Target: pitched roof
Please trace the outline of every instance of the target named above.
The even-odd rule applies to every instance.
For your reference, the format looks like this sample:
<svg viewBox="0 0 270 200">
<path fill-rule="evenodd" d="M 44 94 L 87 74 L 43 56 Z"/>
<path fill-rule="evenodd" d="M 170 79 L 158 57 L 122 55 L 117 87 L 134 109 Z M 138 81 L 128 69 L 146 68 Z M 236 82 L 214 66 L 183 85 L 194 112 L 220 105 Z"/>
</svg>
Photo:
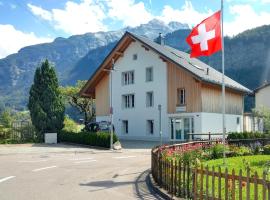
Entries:
<svg viewBox="0 0 270 200">
<path fill-rule="evenodd" d="M 161 45 L 145 37 L 134 34 L 135 33 L 126 32 L 115 47 L 105 59 L 100 66 L 90 78 L 87 84 L 83 88 L 80 92 L 81 95 L 86 96 L 84 95 L 87 88 L 90 84 L 91 80 L 96 77 L 99 72 L 100 74 L 101 68 L 105 68 L 105 64 L 107 60 L 113 57 L 114 52 L 121 43 L 122 40 L 126 37 L 132 38 L 133 40 L 141 42 L 144 46 L 154 51 L 158 54 L 163 58 L 172 62 L 181 68 L 185 69 L 194 75 L 199 79 L 205 82 L 220 85 L 222 84 L 222 73 L 221 73 L 208 65 L 199 60 L 194 58 L 190 58 L 189 54 L 178 50 L 166 45 Z M 226 87 L 245 93 L 252 93 L 252 91 L 237 82 L 226 76 L 225 77 L 225 83 Z M 208 75 L 207 73 L 208 70 Z"/>
<path fill-rule="evenodd" d="M 221 73 L 210 66 L 195 58 L 190 58 L 189 54 L 186 53 L 178 50 L 166 45 L 161 45 L 146 38 L 141 36 L 136 35 L 132 33 L 128 33 L 130 34 L 136 39 L 143 43 L 148 45 L 157 51 L 157 52 L 173 62 L 180 67 L 184 68 L 202 80 L 206 82 L 207 82 L 220 85 L 222 84 L 222 73 Z M 252 91 L 247 88 L 239 83 L 233 80 L 227 76 L 225 76 L 225 83 L 226 87 L 230 88 L 246 93 L 252 93 Z M 208 75 L 207 72 L 207 67 L 208 69 Z"/>
<path fill-rule="evenodd" d="M 265 83 L 261 86 L 255 89 L 254 91 L 255 93 L 264 88 L 270 86 L 270 81 L 269 83 Z"/>
</svg>

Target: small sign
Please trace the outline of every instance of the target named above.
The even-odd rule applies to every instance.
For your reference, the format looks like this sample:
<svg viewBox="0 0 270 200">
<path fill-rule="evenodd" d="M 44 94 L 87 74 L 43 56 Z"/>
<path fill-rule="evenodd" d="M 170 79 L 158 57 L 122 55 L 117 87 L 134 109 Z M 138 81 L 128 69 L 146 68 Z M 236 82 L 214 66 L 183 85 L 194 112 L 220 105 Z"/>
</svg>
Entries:
<svg viewBox="0 0 270 200">
<path fill-rule="evenodd" d="M 176 112 L 186 112 L 186 106 L 177 106 L 176 108 Z"/>
</svg>

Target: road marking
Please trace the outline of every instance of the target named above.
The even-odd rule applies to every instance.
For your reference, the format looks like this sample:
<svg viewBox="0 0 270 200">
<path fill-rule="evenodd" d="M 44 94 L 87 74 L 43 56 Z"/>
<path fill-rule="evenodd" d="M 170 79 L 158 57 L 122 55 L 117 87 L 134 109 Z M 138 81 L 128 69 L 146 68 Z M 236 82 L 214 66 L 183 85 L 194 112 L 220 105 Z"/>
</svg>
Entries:
<svg viewBox="0 0 270 200">
<path fill-rule="evenodd" d="M 40 168 L 32 170 L 32 172 L 36 172 L 48 169 L 55 168 L 58 166 L 50 166 L 48 167 Z"/>
<path fill-rule="evenodd" d="M 133 158 L 137 156 L 123 156 L 121 157 L 112 157 L 115 159 L 120 159 Z"/>
<path fill-rule="evenodd" d="M 42 162 L 49 161 L 47 160 L 33 160 L 31 161 L 17 161 L 20 163 L 29 163 Z"/>
<path fill-rule="evenodd" d="M 0 183 L 6 181 L 10 179 L 15 178 L 15 176 L 8 176 L 10 177 L 6 177 L 2 179 L 0 179 Z"/>
<path fill-rule="evenodd" d="M 74 161 L 79 161 L 88 160 L 92 160 L 94 158 L 72 158 L 74 159 L 69 159 L 67 160 Z"/>
<path fill-rule="evenodd" d="M 86 163 L 92 162 L 96 162 L 98 160 L 84 160 L 82 161 L 74 162 L 75 164 Z"/>
</svg>

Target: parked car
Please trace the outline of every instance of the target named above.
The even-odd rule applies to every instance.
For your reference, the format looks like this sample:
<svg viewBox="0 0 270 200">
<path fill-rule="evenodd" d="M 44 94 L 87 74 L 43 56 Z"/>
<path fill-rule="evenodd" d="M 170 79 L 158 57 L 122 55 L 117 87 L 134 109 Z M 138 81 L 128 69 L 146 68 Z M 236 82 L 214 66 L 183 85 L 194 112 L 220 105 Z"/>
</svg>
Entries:
<svg viewBox="0 0 270 200">
<path fill-rule="evenodd" d="M 105 121 L 101 121 L 103 122 L 91 122 L 87 124 L 83 130 L 85 131 L 94 132 L 102 131 L 103 132 L 109 132 L 110 130 L 110 123 Z"/>
</svg>

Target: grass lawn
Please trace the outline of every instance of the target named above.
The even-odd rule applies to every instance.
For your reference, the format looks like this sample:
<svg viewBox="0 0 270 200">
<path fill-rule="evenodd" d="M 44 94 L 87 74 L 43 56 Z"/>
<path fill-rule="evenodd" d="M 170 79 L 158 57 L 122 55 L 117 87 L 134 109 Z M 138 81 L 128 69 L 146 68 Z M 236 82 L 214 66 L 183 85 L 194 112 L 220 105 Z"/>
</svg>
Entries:
<svg viewBox="0 0 270 200">
<path fill-rule="evenodd" d="M 224 167 L 223 163 L 223 159 L 220 159 L 212 160 L 204 162 L 204 165 L 208 165 L 210 167 L 215 166 L 217 171 L 217 166 L 221 166 L 222 171 L 225 171 L 225 167 L 229 168 L 228 169 L 228 170 L 230 174 L 232 170 L 234 167 L 236 174 L 239 174 L 239 170 L 242 169 L 243 173 L 243 175 L 246 175 L 246 168 L 245 163 L 249 163 L 249 164 L 251 171 L 252 176 L 256 170 L 260 178 L 262 178 L 263 171 L 267 169 L 267 168 L 270 169 L 270 155 L 254 155 L 252 156 L 244 156 L 238 157 L 226 158 L 226 164 Z"/>
<path fill-rule="evenodd" d="M 235 172 L 237 176 L 239 174 L 239 170 L 242 169 L 243 175 L 244 176 L 246 176 L 246 164 L 247 162 L 250 167 L 251 171 L 251 176 L 253 176 L 256 170 L 258 174 L 260 179 L 262 179 L 262 175 L 264 170 L 268 170 L 269 174 L 270 164 L 270 155 L 255 155 L 251 156 L 246 156 L 227 158 L 226 160 L 226 164 L 224 167 L 223 163 L 223 159 L 219 159 L 202 162 L 204 166 L 208 165 L 211 170 L 212 166 L 216 167 L 215 168 L 215 171 L 218 171 L 218 167 L 220 166 L 223 173 L 224 172 L 226 167 L 228 168 L 228 171 L 230 175 L 232 173 L 232 169 L 235 169 Z M 250 184 L 250 198 L 254 200 L 254 184 Z M 222 180 L 221 186 L 222 192 L 222 197 L 224 197 L 225 191 L 225 182 L 223 178 Z M 262 199 L 262 187 L 260 184 L 258 187 L 258 199 Z M 239 192 L 238 181 L 236 181 L 236 192 L 235 190 L 236 199 L 239 199 Z M 246 199 L 246 187 L 243 187 L 242 196 L 243 194 L 243 199 Z M 217 178 L 214 186 L 216 190 L 216 192 L 218 187 Z M 229 196 L 231 199 L 231 192 L 229 188 Z M 209 188 L 212 188 L 212 185 L 210 181 Z M 270 176 L 268 175 L 267 180 L 269 180 Z M 204 186 L 205 184 L 205 179 L 204 181 Z M 216 193 L 215 196 L 217 195 Z"/>
</svg>

